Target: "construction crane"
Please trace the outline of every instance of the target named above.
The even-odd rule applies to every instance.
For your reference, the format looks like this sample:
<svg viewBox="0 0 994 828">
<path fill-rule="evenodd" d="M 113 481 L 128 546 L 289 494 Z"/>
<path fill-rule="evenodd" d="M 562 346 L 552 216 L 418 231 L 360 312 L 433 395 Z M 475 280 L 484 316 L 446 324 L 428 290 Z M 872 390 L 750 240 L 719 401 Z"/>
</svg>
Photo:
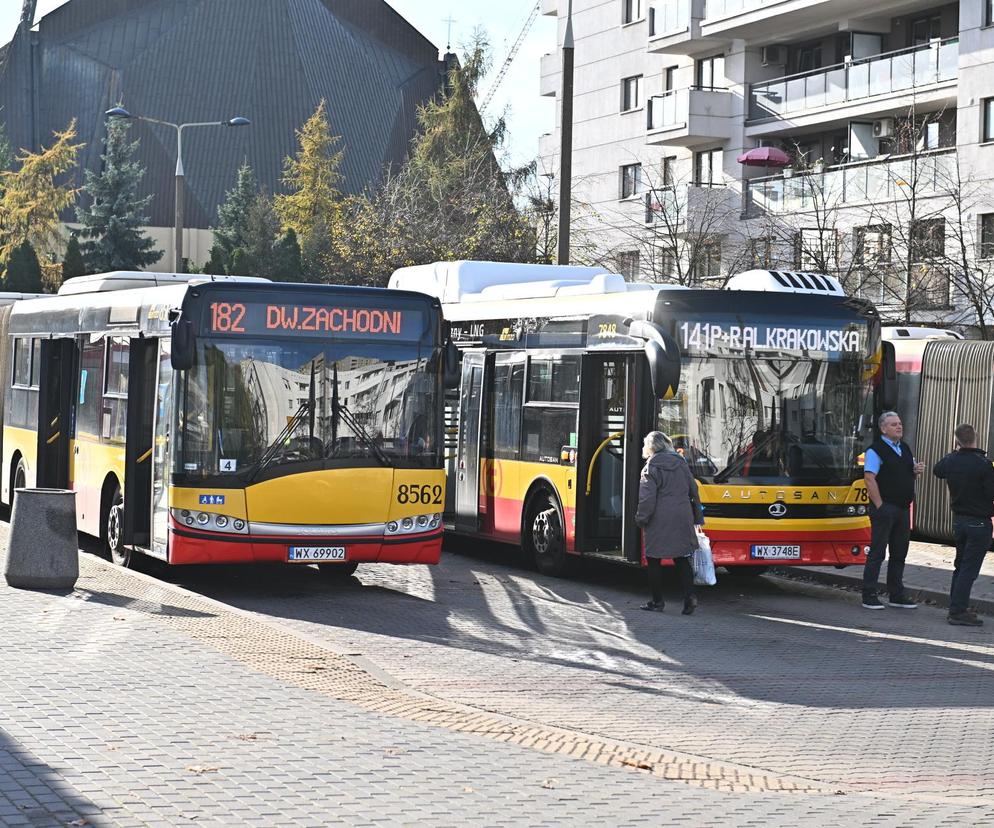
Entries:
<svg viewBox="0 0 994 828">
<path fill-rule="evenodd" d="M 539 14 L 540 2 L 536 2 L 503 63 L 498 73 L 479 108 L 480 114 L 485 111 L 500 86 L 530 29 Z"/>
</svg>

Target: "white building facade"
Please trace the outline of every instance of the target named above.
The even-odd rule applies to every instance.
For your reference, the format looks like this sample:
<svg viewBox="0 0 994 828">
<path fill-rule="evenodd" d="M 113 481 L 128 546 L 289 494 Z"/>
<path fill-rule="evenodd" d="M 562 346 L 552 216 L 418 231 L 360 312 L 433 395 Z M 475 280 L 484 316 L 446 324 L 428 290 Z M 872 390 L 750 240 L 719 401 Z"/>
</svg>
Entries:
<svg viewBox="0 0 994 828">
<path fill-rule="evenodd" d="M 870 298 L 892 318 L 967 325 L 994 309 L 994 0 L 929 1 L 925 0 L 572 0 L 575 53 L 573 152 L 573 258 L 604 261 L 631 279 L 712 284 L 751 266 L 831 271 L 853 292 Z M 559 106 L 555 130 L 541 139 L 539 167 L 553 181 L 559 165 Z M 742 165 L 736 158 L 761 146 L 782 149 L 790 158 L 789 167 Z M 560 51 L 542 58 L 541 94 L 561 95 Z M 567 0 L 542 0 L 543 13 L 558 16 L 560 45 L 565 27 Z"/>
</svg>

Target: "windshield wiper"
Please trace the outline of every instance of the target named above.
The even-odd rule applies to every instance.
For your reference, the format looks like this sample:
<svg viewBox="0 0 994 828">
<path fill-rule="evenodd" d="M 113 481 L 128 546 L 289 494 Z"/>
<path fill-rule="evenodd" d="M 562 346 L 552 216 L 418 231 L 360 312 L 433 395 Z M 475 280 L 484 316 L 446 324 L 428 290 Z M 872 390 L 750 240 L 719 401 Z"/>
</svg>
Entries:
<svg viewBox="0 0 994 828">
<path fill-rule="evenodd" d="M 769 435 L 758 443 L 754 444 L 723 469 L 714 475 L 714 482 L 720 484 L 724 483 L 750 460 L 755 460 L 760 451 L 764 450 L 775 443 L 781 437 L 777 432 Z"/>
<path fill-rule="evenodd" d="M 337 444 L 338 428 L 338 422 L 343 420 L 353 433 L 375 456 L 378 461 L 385 467 L 391 466 L 390 461 L 382 449 L 364 429 L 355 416 L 344 403 L 340 401 L 338 390 L 339 386 L 337 363 L 333 363 L 333 380 L 331 406 L 332 412 L 332 441 Z"/>
<path fill-rule="evenodd" d="M 246 482 L 251 483 L 261 471 L 273 461 L 279 453 L 281 447 L 293 433 L 311 409 L 309 402 L 305 400 L 300 405 L 295 413 L 288 420 L 284 427 L 267 447 L 260 458 L 250 469 L 246 477 Z"/>
</svg>

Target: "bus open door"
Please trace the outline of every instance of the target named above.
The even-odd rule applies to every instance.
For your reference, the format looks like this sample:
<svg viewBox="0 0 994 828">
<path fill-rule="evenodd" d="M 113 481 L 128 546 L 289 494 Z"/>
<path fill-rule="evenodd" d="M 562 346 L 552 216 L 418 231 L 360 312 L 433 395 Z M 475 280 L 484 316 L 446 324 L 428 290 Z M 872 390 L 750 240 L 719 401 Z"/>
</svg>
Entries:
<svg viewBox="0 0 994 828">
<path fill-rule="evenodd" d="M 36 486 L 47 488 L 68 488 L 71 480 L 70 447 L 73 428 L 73 416 L 74 378 L 77 374 L 77 345 L 75 339 L 42 339 L 40 346 L 39 394 Z"/>
<path fill-rule="evenodd" d="M 151 547 L 152 475 L 157 386 L 159 361 L 159 338 L 134 338 L 130 340 L 129 357 L 127 432 L 125 463 L 123 543 L 126 549 L 133 547 L 147 549 Z"/>
</svg>

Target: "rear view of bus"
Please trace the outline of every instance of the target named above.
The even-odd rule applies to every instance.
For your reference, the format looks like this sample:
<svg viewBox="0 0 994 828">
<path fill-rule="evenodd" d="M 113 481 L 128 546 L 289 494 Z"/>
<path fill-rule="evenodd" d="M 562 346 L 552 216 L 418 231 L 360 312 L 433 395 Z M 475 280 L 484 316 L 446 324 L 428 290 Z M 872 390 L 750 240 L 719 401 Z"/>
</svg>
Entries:
<svg viewBox="0 0 994 828">
<path fill-rule="evenodd" d="M 377 289 L 238 281 L 209 281 L 133 290 L 113 290 L 97 278 L 93 292 L 71 285 L 67 295 L 18 303 L 9 321 L 15 363 L 21 354 L 58 355 L 60 381 L 42 364 L 40 400 L 31 401 L 28 385 L 8 397 L 8 413 L 19 406 L 38 412 L 15 433 L 5 428 L 5 479 L 29 485 L 69 485 L 77 491 L 80 529 L 103 538 L 115 560 L 125 564 L 136 550 L 176 564 L 254 562 L 316 563 L 331 574 L 350 574 L 359 562 L 436 563 L 440 555 L 444 474 L 440 455 L 443 335 L 439 304 L 425 296 Z M 71 423 L 48 445 L 48 422 Z"/>
</svg>

